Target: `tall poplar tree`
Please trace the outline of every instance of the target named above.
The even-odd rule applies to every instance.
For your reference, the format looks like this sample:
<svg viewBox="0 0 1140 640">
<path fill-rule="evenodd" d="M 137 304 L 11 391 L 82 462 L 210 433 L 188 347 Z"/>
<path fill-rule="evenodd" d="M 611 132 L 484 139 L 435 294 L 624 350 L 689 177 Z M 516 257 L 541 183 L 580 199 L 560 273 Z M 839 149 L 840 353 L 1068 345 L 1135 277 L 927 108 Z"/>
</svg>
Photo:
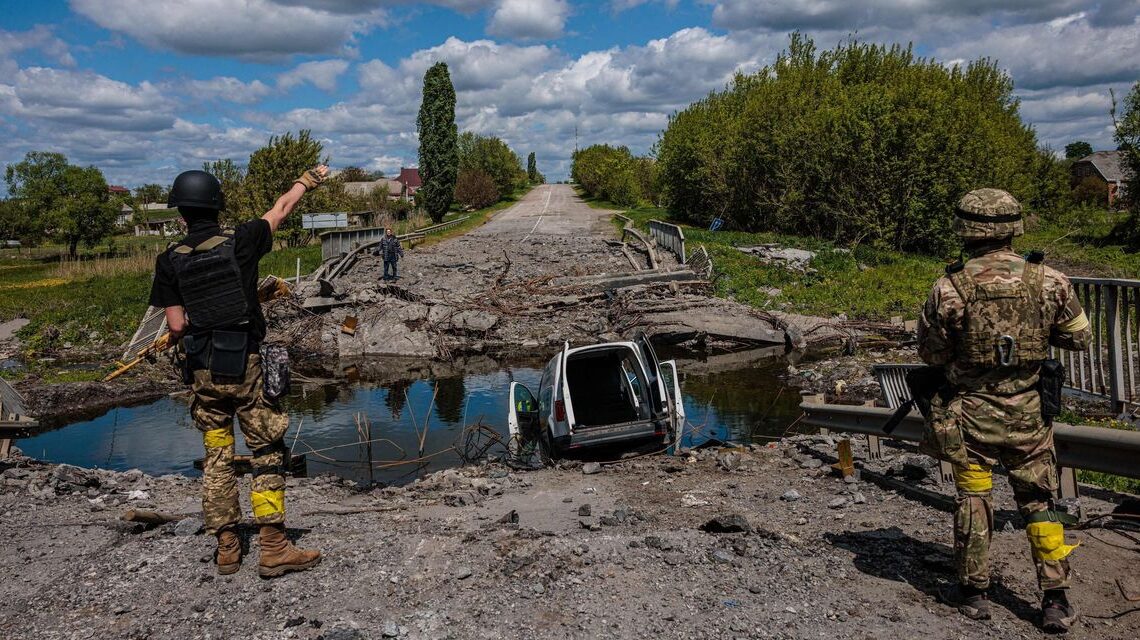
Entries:
<svg viewBox="0 0 1140 640">
<path fill-rule="evenodd" d="M 537 177 L 538 175 L 536 163 L 536 155 L 534 151 L 529 153 L 527 163 L 527 173 L 528 179 L 532 184 L 537 182 Z"/>
<path fill-rule="evenodd" d="M 419 150 L 420 173 L 423 181 L 421 191 L 426 211 L 434 222 L 440 222 L 451 204 L 456 184 L 458 168 L 457 127 L 455 121 L 456 96 L 446 63 L 438 62 L 429 69 L 424 76 L 423 97 L 417 120 L 417 128 L 420 143 Z"/>
</svg>

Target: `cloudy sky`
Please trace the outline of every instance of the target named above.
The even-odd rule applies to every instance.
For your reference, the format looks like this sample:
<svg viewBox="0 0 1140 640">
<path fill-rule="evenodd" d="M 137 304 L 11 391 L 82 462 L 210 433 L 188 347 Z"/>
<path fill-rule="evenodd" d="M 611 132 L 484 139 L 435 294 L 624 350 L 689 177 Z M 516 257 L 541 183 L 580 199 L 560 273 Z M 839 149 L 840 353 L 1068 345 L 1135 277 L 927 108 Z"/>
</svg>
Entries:
<svg viewBox="0 0 1140 640">
<path fill-rule="evenodd" d="M 1140 76 L 1140 0 L 1005 0 L 429 0 L 36 0 L 0 0 L 0 165 L 19 161 L 28 150 L 62 151 L 72 162 L 99 165 L 111 182 L 133 187 L 148 182 L 168 184 L 178 172 L 223 157 L 242 163 L 272 135 L 307 128 L 323 141 L 334 167 L 354 165 L 391 172 L 416 163 L 415 121 L 423 74 L 436 61 L 448 62 L 458 96 L 457 117 L 460 129 L 503 138 L 522 156 L 534 150 L 541 170 L 552 179 L 565 178 L 574 144 L 624 143 L 640 154 L 648 151 L 672 112 L 725 85 L 736 71 L 752 71 L 773 60 L 795 29 L 811 35 L 821 47 L 830 47 L 852 35 L 873 42 L 913 42 L 920 53 L 948 62 L 987 56 L 995 59 L 1013 75 L 1025 119 L 1035 125 L 1042 143 L 1058 148 L 1078 138 L 1112 149 L 1109 88 L 1121 97 Z"/>
</svg>

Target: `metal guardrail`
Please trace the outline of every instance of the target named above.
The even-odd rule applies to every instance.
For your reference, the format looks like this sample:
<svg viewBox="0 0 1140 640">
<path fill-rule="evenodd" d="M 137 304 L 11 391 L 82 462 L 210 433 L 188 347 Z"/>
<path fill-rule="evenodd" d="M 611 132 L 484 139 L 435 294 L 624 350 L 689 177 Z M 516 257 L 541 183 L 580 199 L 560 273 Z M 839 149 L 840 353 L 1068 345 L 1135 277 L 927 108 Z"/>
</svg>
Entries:
<svg viewBox="0 0 1140 640">
<path fill-rule="evenodd" d="M 353 251 L 365 245 L 379 241 L 384 235 L 385 227 L 369 227 L 365 228 L 330 231 L 320 234 L 322 254 L 322 262 Z M 422 237 L 422 235 L 437 233 L 452 227 L 468 219 L 468 214 L 453 220 L 415 230 L 409 233 L 396 236 L 403 240 L 412 237 Z"/>
<path fill-rule="evenodd" d="M 1071 281 L 1091 323 L 1093 338 L 1087 350 L 1076 352 L 1053 349 L 1052 356 L 1062 361 L 1066 367 L 1069 388 L 1110 400 L 1113 413 L 1123 414 L 1129 405 L 1140 405 L 1140 280 L 1107 279 L 1072 277 Z"/>
<path fill-rule="evenodd" d="M 707 280 L 712 280 L 713 264 L 710 256 L 709 256 L 705 247 L 702 244 L 689 258 L 687 264 L 692 271 L 703 277 Z"/>
<path fill-rule="evenodd" d="M 679 226 L 653 219 L 648 222 L 648 227 L 650 234 L 659 246 L 666 248 L 676 255 L 678 259 L 682 264 L 686 263 L 685 239 L 683 231 Z"/>
<path fill-rule="evenodd" d="M 1140 478 L 1140 431 L 1122 430 L 1054 423 L 1054 438 L 1059 464 L 1065 467 L 1095 471 L 1133 478 Z M 923 418 L 913 410 L 888 437 L 881 430 L 893 412 L 891 408 L 805 403 L 800 405 L 805 414 L 803 423 L 816 427 L 916 442 L 922 439 Z"/>
</svg>

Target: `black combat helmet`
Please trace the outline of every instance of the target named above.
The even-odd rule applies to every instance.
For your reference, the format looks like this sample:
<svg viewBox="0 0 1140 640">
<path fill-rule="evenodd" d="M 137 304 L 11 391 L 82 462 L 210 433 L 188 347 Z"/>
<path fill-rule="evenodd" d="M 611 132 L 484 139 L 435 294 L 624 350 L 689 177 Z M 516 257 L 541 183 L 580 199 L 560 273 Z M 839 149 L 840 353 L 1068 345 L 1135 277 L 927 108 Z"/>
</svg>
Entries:
<svg viewBox="0 0 1140 640">
<path fill-rule="evenodd" d="M 192 170 L 181 173 L 176 177 L 168 197 L 167 208 L 184 207 L 207 209 L 221 211 L 225 209 L 225 202 L 220 183 L 213 175 L 201 170 Z"/>
</svg>

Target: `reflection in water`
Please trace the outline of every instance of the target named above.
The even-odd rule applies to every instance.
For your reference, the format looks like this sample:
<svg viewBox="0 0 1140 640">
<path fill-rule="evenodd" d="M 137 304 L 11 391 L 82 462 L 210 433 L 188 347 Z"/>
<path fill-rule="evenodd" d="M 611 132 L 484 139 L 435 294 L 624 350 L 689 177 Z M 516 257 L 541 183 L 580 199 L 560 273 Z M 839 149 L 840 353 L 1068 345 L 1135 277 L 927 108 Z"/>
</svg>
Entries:
<svg viewBox="0 0 1140 640">
<path fill-rule="evenodd" d="M 464 424 L 483 422 L 505 435 L 508 383 L 518 381 L 537 393 L 541 368 L 530 365 L 465 375 L 442 375 L 434 379 L 386 381 L 382 383 L 300 385 L 286 401 L 291 426 L 284 441 L 298 454 L 307 454 L 310 475 L 329 472 L 361 482 L 400 483 L 461 462 L 454 447 L 462 434 Z M 200 434 L 191 422 L 185 399 L 165 398 L 149 405 L 116 409 L 98 417 L 17 442 L 28 455 L 55 462 L 122 470 L 136 467 L 151 474 L 176 473 L 197 476 L 192 463 L 203 454 Z M 690 425 L 683 444 L 690 447 L 710 438 L 723 441 L 762 442 L 781 435 L 799 414 L 799 392 L 785 386 L 775 377 L 785 364 L 781 361 L 749 362 L 746 368 L 717 372 L 712 362 L 682 361 L 679 366 L 685 410 Z M 370 430 L 372 473 L 368 467 L 369 447 L 360 444 L 362 427 Z M 426 460 L 412 463 L 418 456 L 421 433 Z M 249 453 L 238 436 L 238 453 Z M 361 417 L 367 417 L 366 427 L 357 425 Z"/>
</svg>

